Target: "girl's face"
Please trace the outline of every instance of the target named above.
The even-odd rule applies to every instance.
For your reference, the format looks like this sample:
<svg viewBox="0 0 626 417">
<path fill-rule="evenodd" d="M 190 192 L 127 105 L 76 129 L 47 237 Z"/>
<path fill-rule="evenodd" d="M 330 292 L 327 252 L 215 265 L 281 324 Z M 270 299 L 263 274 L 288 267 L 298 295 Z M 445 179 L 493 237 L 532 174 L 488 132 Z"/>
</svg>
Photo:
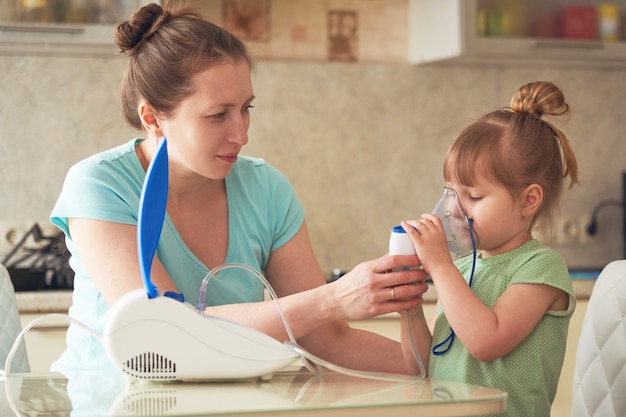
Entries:
<svg viewBox="0 0 626 417">
<path fill-rule="evenodd" d="M 479 176 L 472 187 L 454 183 L 446 184 L 457 192 L 462 206 L 469 218 L 473 219 L 473 226 L 479 238 L 479 247 L 482 251 L 483 258 L 507 252 L 518 247 L 532 239 L 529 225 L 530 221 L 522 215 L 522 203 L 521 198 L 514 198 L 505 187 L 483 176 Z"/>
<path fill-rule="evenodd" d="M 221 180 L 229 174 L 241 149 L 248 141 L 247 134 L 250 122 L 250 110 L 254 96 L 248 63 L 244 61 L 234 63 L 230 62 L 214 65 L 194 76 L 193 83 L 196 89 L 194 94 L 182 101 L 172 117 L 160 121 L 163 132 L 168 140 L 168 151 L 170 162 L 174 168 L 182 172 L 195 173 L 207 178 Z"/>
</svg>

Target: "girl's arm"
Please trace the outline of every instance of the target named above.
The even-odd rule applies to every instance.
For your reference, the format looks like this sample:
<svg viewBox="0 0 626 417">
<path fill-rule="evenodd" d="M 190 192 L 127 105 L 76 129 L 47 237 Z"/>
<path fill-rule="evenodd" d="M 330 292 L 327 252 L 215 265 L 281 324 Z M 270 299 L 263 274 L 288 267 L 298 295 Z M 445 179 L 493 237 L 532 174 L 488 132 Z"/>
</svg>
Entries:
<svg viewBox="0 0 626 417">
<path fill-rule="evenodd" d="M 428 371 L 429 358 L 432 341 L 432 334 L 429 328 L 421 305 L 414 309 L 401 312 L 401 332 L 403 352 L 405 359 L 408 363 L 413 365 L 413 372 L 417 374 L 420 370 L 415 360 L 410 338 L 413 337 L 420 358 L 424 367 L 424 372 Z M 408 333 L 407 321 L 410 314 L 410 319 L 412 335 Z"/>
<path fill-rule="evenodd" d="M 450 324 L 458 338 L 473 356 L 480 361 L 490 361 L 500 358 L 510 352 L 526 338 L 548 310 L 561 310 L 567 308 L 568 297 L 566 293 L 556 288 L 542 284 L 515 284 L 506 289 L 491 310 L 475 295 L 453 263 L 448 252 L 442 225 L 437 218 L 432 218 L 432 227 L 424 227 L 423 223 L 418 226 L 420 230 L 419 234 L 409 226 L 405 228 L 412 238 L 424 267 L 429 273 L 437 290 L 438 300 Z"/>
</svg>

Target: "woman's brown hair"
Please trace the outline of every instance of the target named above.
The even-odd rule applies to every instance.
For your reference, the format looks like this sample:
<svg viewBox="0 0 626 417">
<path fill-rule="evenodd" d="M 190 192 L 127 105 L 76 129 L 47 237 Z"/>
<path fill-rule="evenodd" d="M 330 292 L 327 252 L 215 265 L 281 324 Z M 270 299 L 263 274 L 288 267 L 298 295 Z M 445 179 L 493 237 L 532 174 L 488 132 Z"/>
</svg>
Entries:
<svg viewBox="0 0 626 417">
<path fill-rule="evenodd" d="M 487 114 L 468 126 L 458 135 L 448 151 L 444 164 L 444 178 L 448 181 L 455 181 L 472 187 L 478 175 L 487 175 L 488 178 L 501 184 L 515 197 L 531 184 L 539 184 L 543 190 L 543 200 L 539 210 L 532 222 L 547 228 L 551 225 L 553 214 L 558 208 L 563 188 L 563 181 L 569 177 L 569 188 L 578 183 L 578 167 L 575 155 L 567 137 L 558 129 L 550 123 L 544 120 L 543 116 L 556 116 L 567 115 L 570 110 L 563 93 L 557 86 L 549 82 L 534 82 L 522 86 L 512 98 L 510 106 Z"/>
<path fill-rule="evenodd" d="M 139 130 L 143 128 L 138 112 L 138 105 L 141 100 L 145 100 L 151 105 L 155 112 L 163 117 L 172 116 L 180 102 L 194 92 L 192 77 L 212 65 L 230 61 L 237 62 L 243 60 L 252 68 L 252 64 L 245 45 L 233 35 L 216 25 L 205 20 L 191 9 L 183 8 L 174 10 L 164 9 L 158 4 L 152 3 L 141 8 L 127 20 L 116 27 L 114 39 L 121 52 L 131 58 L 122 84 L 122 103 L 123 115 L 129 124 Z"/>
</svg>

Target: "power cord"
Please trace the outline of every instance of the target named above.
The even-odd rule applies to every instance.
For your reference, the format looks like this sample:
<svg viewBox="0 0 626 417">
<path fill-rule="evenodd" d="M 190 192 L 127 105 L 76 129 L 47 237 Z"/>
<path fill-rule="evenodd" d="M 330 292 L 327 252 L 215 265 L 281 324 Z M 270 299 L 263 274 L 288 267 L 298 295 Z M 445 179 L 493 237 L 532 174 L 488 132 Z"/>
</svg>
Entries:
<svg viewBox="0 0 626 417">
<path fill-rule="evenodd" d="M 25 335 L 29 330 L 41 322 L 46 320 L 55 319 L 61 319 L 77 325 L 85 330 L 101 342 L 103 340 L 102 336 L 98 334 L 86 325 L 78 320 L 66 314 L 56 313 L 51 313 L 38 317 L 25 326 L 17 336 L 11 348 L 8 353 L 5 361 L 4 370 L 0 370 L 0 376 L 8 377 L 10 374 L 10 369 L 11 363 L 16 352 L 22 342 Z"/>
<path fill-rule="evenodd" d="M 25 326 L 17 336 L 12 346 L 7 355 L 4 367 L 4 371 L 0 369 L 0 376 L 5 379 L 5 395 L 14 414 L 18 417 L 22 416 L 14 400 L 13 396 L 10 392 L 9 382 L 10 370 L 12 360 L 24 338 L 25 334 L 42 321 L 53 319 L 61 319 L 77 325 L 82 328 L 102 342 L 102 336 L 95 332 L 85 324 L 66 314 L 56 313 L 51 313 L 38 317 Z"/>
</svg>

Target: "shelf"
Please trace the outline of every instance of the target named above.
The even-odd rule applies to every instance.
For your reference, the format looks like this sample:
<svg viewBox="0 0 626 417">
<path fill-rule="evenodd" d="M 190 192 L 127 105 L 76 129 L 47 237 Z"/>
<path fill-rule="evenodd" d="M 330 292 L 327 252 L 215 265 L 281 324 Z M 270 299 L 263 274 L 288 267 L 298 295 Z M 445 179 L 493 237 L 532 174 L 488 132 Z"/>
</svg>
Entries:
<svg viewBox="0 0 626 417">
<path fill-rule="evenodd" d="M 597 40 L 583 40 L 559 38 L 509 37 L 479 36 L 477 28 L 478 0 L 447 0 L 443 2 L 434 2 L 427 0 L 410 0 L 409 7 L 410 24 L 409 43 L 409 61 L 414 64 L 444 63 L 453 64 L 495 64 L 502 65 L 513 64 L 566 66 L 570 68 L 590 67 L 595 68 L 626 68 L 626 42 L 604 42 Z"/>
<path fill-rule="evenodd" d="M 115 7 L 114 11 L 100 10 L 105 14 L 114 14 L 115 18 L 111 17 L 104 23 L 87 22 L 81 23 L 39 21 L 20 21 L 16 11 L 7 11 L 9 6 L 5 5 L 0 6 L 2 12 L 0 20 L 0 55 L 19 55 L 52 56 L 56 55 L 71 56 L 114 56 L 118 52 L 113 40 L 113 36 L 116 24 L 111 22 L 120 20 L 122 16 L 128 16 L 142 5 L 150 2 L 150 0 L 123 0 L 107 7 Z M 53 7 L 68 7 L 69 0 L 64 0 Z"/>
</svg>

